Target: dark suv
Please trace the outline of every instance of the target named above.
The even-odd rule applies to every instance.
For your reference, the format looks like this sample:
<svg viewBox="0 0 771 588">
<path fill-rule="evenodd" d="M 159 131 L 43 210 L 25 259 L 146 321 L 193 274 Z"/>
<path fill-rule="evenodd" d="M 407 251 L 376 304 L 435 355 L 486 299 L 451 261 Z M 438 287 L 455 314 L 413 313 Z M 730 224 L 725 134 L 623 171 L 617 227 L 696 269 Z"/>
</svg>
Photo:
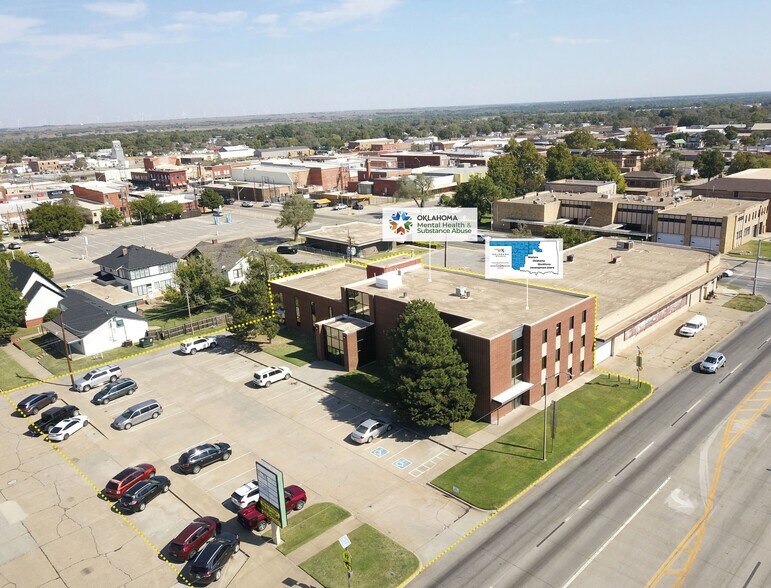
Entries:
<svg viewBox="0 0 771 588">
<path fill-rule="evenodd" d="M 240 540 L 235 534 L 229 533 L 222 533 L 209 543 L 204 548 L 195 559 L 190 568 L 190 580 L 195 584 L 207 584 L 220 580 L 222 573 L 222 569 L 229 559 L 240 550 Z"/>
<path fill-rule="evenodd" d="M 178 465 L 182 472 L 196 474 L 200 472 L 201 468 L 214 462 L 228 460 L 232 454 L 232 450 L 229 444 L 220 442 L 221 443 L 209 443 L 197 446 L 183 453 L 179 458 Z"/>
<path fill-rule="evenodd" d="M 92 403 L 106 405 L 111 401 L 124 396 L 133 394 L 137 389 L 137 384 L 133 379 L 127 378 L 123 378 L 106 385 L 93 396 Z"/>
<path fill-rule="evenodd" d="M 120 508 L 127 511 L 136 512 L 145 510 L 147 503 L 159 495 L 168 492 L 170 488 L 170 481 L 166 476 L 157 475 L 143 482 L 138 483 L 124 493 L 120 500 Z"/>
<path fill-rule="evenodd" d="M 17 406 L 18 412 L 23 416 L 35 415 L 42 409 L 54 403 L 59 399 L 55 392 L 46 392 L 44 393 L 34 394 L 21 401 Z"/>
<path fill-rule="evenodd" d="M 30 430 L 38 435 L 40 430 L 47 435 L 57 424 L 66 419 L 80 414 L 78 407 L 71 405 L 67 405 L 62 407 L 54 407 L 43 412 L 40 419 L 35 424 L 35 426 L 30 426 Z"/>
</svg>

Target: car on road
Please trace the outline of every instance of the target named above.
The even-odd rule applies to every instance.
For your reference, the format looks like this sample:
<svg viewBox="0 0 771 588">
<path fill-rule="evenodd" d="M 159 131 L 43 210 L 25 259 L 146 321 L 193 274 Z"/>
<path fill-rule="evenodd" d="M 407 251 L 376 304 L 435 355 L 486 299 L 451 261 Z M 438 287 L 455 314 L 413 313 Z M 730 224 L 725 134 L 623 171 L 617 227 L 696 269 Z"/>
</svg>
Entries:
<svg viewBox="0 0 771 588">
<path fill-rule="evenodd" d="M 254 504 L 239 511 L 237 518 L 238 522 L 244 527 L 251 530 L 263 531 L 270 521 L 266 515 L 260 511 L 257 504 Z M 286 486 L 284 491 L 285 497 L 285 503 L 287 514 L 292 511 L 298 511 L 302 509 L 307 501 L 307 496 L 304 490 L 298 486 L 294 485 Z"/>
<path fill-rule="evenodd" d="M 254 203 L 253 201 L 249 201 L 245 200 L 241 202 L 241 207 L 254 207 Z"/>
<path fill-rule="evenodd" d="M 226 205 L 230 205 L 234 204 L 235 200 L 231 197 L 227 197 L 223 199 L 223 203 Z"/>
<path fill-rule="evenodd" d="M 54 392 L 46 392 L 42 393 L 34 394 L 23 399 L 17 406 L 18 412 L 24 416 L 36 415 L 40 410 L 54 403 L 58 400 L 58 395 Z"/>
<path fill-rule="evenodd" d="M 687 337 L 693 337 L 707 326 L 707 319 L 702 315 L 695 315 L 686 322 L 678 331 L 679 335 Z"/>
<path fill-rule="evenodd" d="M 294 254 L 298 253 L 298 251 L 297 247 L 284 245 L 279 245 L 277 248 L 277 253 L 284 254 Z"/>
<path fill-rule="evenodd" d="M 726 269 L 721 273 L 720 278 L 734 277 L 734 271 L 730 269 Z"/>
<path fill-rule="evenodd" d="M 39 251 L 33 250 L 27 253 L 28 256 L 36 259 L 40 259 L 40 256 L 38 252 Z"/>
<path fill-rule="evenodd" d="M 168 551 L 170 556 L 178 561 L 184 561 L 195 558 L 201 548 L 212 538 L 221 532 L 222 526 L 221 522 L 215 517 L 206 516 L 199 517 L 189 524 L 170 542 Z"/>
<path fill-rule="evenodd" d="M 161 404 L 157 400 L 151 399 L 139 403 L 128 408 L 113 420 L 112 426 L 119 430 L 128 430 L 133 426 L 149 420 L 158 418 L 163 411 Z"/>
<path fill-rule="evenodd" d="M 93 396 L 92 403 L 105 405 L 112 401 L 127 395 L 131 395 L 137 390 L 138 386 L 134 380 L 129 378 L 121 378 L 106 385 Z"/>
<path fill-rule="evenodd" d="M 93 388 L 109 382 L 113 382 L 119 379 L 122 374 L 121 367 L 111 364 L 93 369 L 87 372 L 81 377 L 75 380 L 75 389 L 79 392 L 87 392 Z"/>
<path fill-rule="evenodd" d="M 102 492 L 108 499 L 116 500 L 121 498 L 128 490 L 138 483 L 146 480 L 156 475 L 156 468 L 151 464 L 143 463 L 123 470 L 109 480 Z"/>
<path fill-rule="evenodd" d="M 196 474 L 200 472 L 201 468 L 218 461 L 225 461 L 229 459 L 232 454 L 232 450 L 229 444 L 221 442 L 215 443 L 208 443 L 197 446 L 190 449 L 181 454 L 178 460 L 178 466 L 182 472 Z"/>
<path fill-rule="evenodd" d="M 223 568 L 233 555 L 240 551 L 240 540 L 237 535 L 230 533 L 222 533 L 206 545 L 193 562 L 190 568 L 190 579 L 195 584 L 207 584 L 217 581 L 221 578 Z"/>
<path fill-rule="evenodd" d="M 362 210 L 366 207 L 365 206 L 364 204 L 360 202 L 357 202 L 353 204 L 352 208 L 355 210 Z"/>
<path fill-rule="evenodd" d="M 333 211 L 334 210 L 340 210 L 347 209 L 348 207 L 346 204 L 342 203 L 336 203 L 331 207 Z"/>
<path fill-rule="evenodd" d="M 373 442 L 371 441 L 376 438 L 380 437 L 392 429 L 392 424 L 385 420 L 367 419 L 357 426 L 353 432 L 350 435 L 351 440 L 361 444 Z"/>
<path fill-rule="evenodd" d="M 88 425 L 89 421 L 87 415 L 79 414 L 79 415 L 67 418 L 63 420 L 52 428 L 46 437 L 52 441 L 66 441 L 70 436 Z"/>
<path fill-rule="evenodd" d="M 44 240 L 44 243 L 51 244 L 49 243 L 54 243 L 55 241 L 54 237 L 47 235 Z"/>
<path fill-rule="evenodd" d="M 161 494 L 169 492 L 171 481 L 165 476 L 157 475 L 149 479 L 136 484 L 124 493 L 120 500 L 120 509 L 132 512 L 137 512 L 145 510 L 147 503 Z"/>
<path fill-rule="evenodd" d="M 253 381 L 256 386 L 268 388 L 272 383 L 284 380 L 288 380 L 291 376 L 291 370 L 286 367 L 275 367 L 271 366 L 259 370 L 254 373 Z"/>
<path fill-rule="evenodd" d="M 57 425 L 64 420 L 80 414 L 78 407 L 73 405 L 66 405 L 61 407 L 53 407 L 43 412 L 40 419 L 35 423 L 35 427 L 30 427 L 34 432 L 41 431 L 47 434 Z"/>
<path fill-rule="evenodd" d="M 213 348 L 217 346 L 217 338 L 212 336 L 208 336 L 188 341 L 182 342 L 180 345 L 180 352 L 184 354 L 194 354 L 198 351 L 210 348 Z"/>
<path fill-rule="evenodd" d="M 248 506 L 255 503 L 259 500 L 259 489 L 257 480 L 253 480 L 237 488 L 231 495 L 231 502 L 240 509 L 246 508 Z"/>
<path fill-rule="evenodd" d="M 263 201 L 262 206 L 263 207 L 270 207 L 271 205 L 271 201 Z"/>
<path fill-rule="evenodd" d="M 64 234 L 60 234 L 58 238 L 58 240 L 63 242 L 68 241 L 69 241 L 69 236 L 68 236 Z"/>
<path fill-rule="evenodd" d="M 17 250 L 21 249 L 21 243 L 14 241 L 9 244 L 8 247 L 9 250 Z"/>
<path fill-rule="evenodd" d="M 710 352 L 700 364 L 699 367 L 700 371 L 706 373 L 716 373 L 718 369 L 726 366 L 726 358 L 721 352 Z"/>
</svg>

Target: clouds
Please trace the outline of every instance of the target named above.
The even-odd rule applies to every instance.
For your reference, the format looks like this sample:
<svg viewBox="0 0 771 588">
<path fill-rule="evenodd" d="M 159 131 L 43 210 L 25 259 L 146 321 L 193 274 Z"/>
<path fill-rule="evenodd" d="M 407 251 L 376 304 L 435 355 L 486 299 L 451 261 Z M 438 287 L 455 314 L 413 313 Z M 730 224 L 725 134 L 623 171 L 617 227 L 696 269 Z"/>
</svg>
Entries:
<svg viewBox="0 0 771 588">
<path fill-rule="evenodd" d="M 550 39 L 554 45 L 574 46 L 589 45 L 598 45 L 610 43 L 610 39 L 592 38 L 564 37 L 563 36 L 555 36 Z"/>
<path fill-rule="evenodd" d="M 398 5 L 402 0 L 340 0 L 337 4 L 328 8 L 315 11 L 301 11 L 296 14 L 294 20 L 297 26 L 306 29 L 323 29 L 359 20 L 376 18 Z"/>
<path fill-rule="evenodd" d="M 119 20 L 134 20 L 142 17 L 147 14 L 147 4 L 140 0 L 135 2 L 100 2 L 88 4 L 84 4 L 83 8 L 89 11 Z"/>
<path fill-rule="evenodd" d="M 29 34 L 31 30 L 44 24 L 44 21 L 36 18 L 18 17 L 0 14 L 0 44 L 10 44 L 22 39 Z"/>
<path fill-rule="evenodd" d="M 213 28 L 226 28 L 238 25 L 248 18 L 246 11 L 234 10 L 236 11 L 226 11 L 209 13 L 209 12 L 184 11 L 176 14 L 175 19 L 181 23 L 193 26 L 197 26 Z"/>
</svg>

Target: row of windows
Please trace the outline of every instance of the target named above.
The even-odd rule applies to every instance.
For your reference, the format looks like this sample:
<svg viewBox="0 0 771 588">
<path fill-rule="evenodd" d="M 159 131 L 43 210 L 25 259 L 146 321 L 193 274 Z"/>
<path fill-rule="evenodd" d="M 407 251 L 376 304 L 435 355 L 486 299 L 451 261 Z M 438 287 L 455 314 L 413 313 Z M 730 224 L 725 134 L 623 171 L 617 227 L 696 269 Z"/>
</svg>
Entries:
<svg viewBox="0 0 771 588">
<path fill-rule="evenodd" d="M 159 266 L 154 266 L 145 268 L 141 268 L 127 272 L 124 270 L 118 270 L 118 276 L 133 280 L 166 273 L 174 273 L 177 263 L 173 262 L 174 263 L 163 264 Z"/>
<path fill-rule="evenodd" d="M 561 348 L 556 348 L 555 361 L 561 361 Z M 547 356 L 542 356 L 541 368 L 546 370 L 547 366 Z M 569 354 L 574 354 L 574 341 L 569 341 Z M 581 345 L 578 349 L 585 347 L 585 335 L 581 335 Z"/>
<path fill-rule="evenodd" d="M 558 322 L 555 328 L 556 336 L 560 336 L 562 332 L 562 322 Z M 542 342 L 547 344 L 549 336 L 548 331 L 547 328 L 543 331 Z M 574 321 L 575 317 L 571 316 L 569 319 L 568 325 L 569 329 L 574 329 Z M 582 314 L 582 319 L 581 317 L 582 324 L 586 323 L 587 315 L 587 311 L 583 309 Z"/>
</svg>

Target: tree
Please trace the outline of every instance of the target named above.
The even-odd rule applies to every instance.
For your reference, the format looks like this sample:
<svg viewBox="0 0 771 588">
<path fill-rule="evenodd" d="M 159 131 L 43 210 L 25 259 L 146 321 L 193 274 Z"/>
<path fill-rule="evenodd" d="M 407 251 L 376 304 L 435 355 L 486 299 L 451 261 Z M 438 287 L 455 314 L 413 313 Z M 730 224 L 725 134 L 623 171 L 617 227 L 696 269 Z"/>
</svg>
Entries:
<svg viewBox="0 0 771 588">
<path fill-rule="evenodd" d="M 61 176 L 61 181 L 66 183 L 70 183 L 70 184 L 74 182 L 74 178 L 69 174 L 65 174 Z"/>
<path fill-rule="evenodd" d="M 658 173 L 678 175 L 678 164 L 679 158 L 675 152 L 672 152 L 667 155 L 661 155 L 648 158 L 643 164 L 642 169 L 645 171 L 653 171 Z"/>
<path fill-rule="evenodd" d="M 294 231 L 294 240 L 298 240 L 299 231 L 310 222 L 312 221 L 314 214 L 314 210 L 310 201 L 306 199 L 301 195 L 295 194 L 285 201 L 279 216 L 274 220 L 279 228 L 291 227 Z"/>
<path fill-rule="evenodd" d="M 595 157 L 590 157 L 576 156 L 574 160 L 573 177 L 577 179 L 590 180 L 615 181 L 617 185 L 617 192 L 622 193 L 626 191 L 626 183 L 624 178 L 618 169 L 612 162 Z"/>
<path fill-rule="evenodd" d="M 616 138 L 612 137 L 607 139 L 601 143 L 600 147 L 606 150 L 616 150 L 622 148 L 622 142 Z"/>
<path fill-rule="evenodd" d="M 717 130 L 713 129 L 709 129 L 702 134 L 702 137 L 705 147 L 709 148 L 723 145 L 727 145 L 729 142 L 727 138 L 724 134 Z"/>
<path fill-rule="evenodd" d="M 491 157 L 488 161 L 488 171 L 487 175 L 500 189 L 505 197 L 512 197 L 517 195 L 517 188 L 519 184 L 517 162 L 510 154 L 506 154 L 496 157 Z"/>
<path fill-rule="evenodd" d="M 587 231 L 583 231 L 571 226 L 565 225 L 553 225 L 544 228 L 544 236 L 553 239 L 563 239 L 563 248 L 567 249 L 574 246 L 591 240 L 597 237 L 595 234 Z"/>
<path fill-rule="evenodd" d="M 184 211 L 183 207 L 181 203 L 176 201 L 172 201 L 170 202 L 162 203 L 160 207 L 159 214 L 160 218 L 167 220 L 177 219 L 180 218 Z"/>
<path fill-rule="evenodd" d="M 265 276 L 264 265 L 269 263 L 266 257 L 262 260 L 252 259 L 246 280 L 240 285 L 237 293 L 231 303 L 232 324 L 228 328 L 236 336 L 243 339 L 257 335 L 267 337 L 269 344 L 278 333 L 280 328 L 280 321 L 271 304 L 268 282 Z"/>
<path fill-rule="evenodd" d="M 14 259 L 18 262 L 31 268 L 49 279 L 53 280 L 54 274 L 52 267 L 45 261 L 32 257 L 21 251 L 16 251 L 14 252 L 6 252 L 0 253 L 0 263 L 5 267 Z"/>
<path fill-rule="evenodd" d="M 771 157 L 763 155 L 755 155 L 744 152 L 738 152 L 734 157 L 727 171 L 728 174 L 732 174 L 752 168 L 766 168 L 771 167 Z"/>
<path fill-rule="evenodd" d="M 395 199 L 412 199 L 418 207 L 423 208 L 426 201 L 430 196 L 433 179 L 429 176 L 422 174 L 412 176 L 403 176 L 399 178 L 394 195 Z"/>
<path fill-rule="evenodd" d="M 105 207 L 101 209 L 101 222 L 108 228 L 116 227 L 124 222 L 124 217 L 120 210 L 114 207 Z"/>
<path fill-rule="evenodd" d="M 517 170 L 517 178 L 518 184 L 516 190 L 517 195 L 521 195 L 541 189 L 545 181 L 546 159 L 538 153 L 534 144 L 529 141 L 523 141 L 518 143 L 513 138 L 506 148 L 509 154 L 514 157 Z"/>
<path fill-rule="evenodd" d="M 724 129 L 724 133 L 727 140 L 731 141 L 735 140 L 738 136 L 738 132 L 737 128 L 731 125 L 729 125 Z"/>
<path fill-rule="evenodd" d="M 688 136 L 686 132 L 676 132 L 665 135 L 665 139 L 670 147 L 674 147 L 675 145 L 674 141 L 678 139 L 687 140 Z"/>
<path fill-rule="evenodd" d="M 156 194 L 150 193 L 139 199 L 130 201 L 129 205 L 130 213 L 132 218 L 139 221 L 144 224 L 153 223 L 160 219 L 164 218 L 163 213 L 163 206 L 159 198 Z"/>
<path fill-rule="evenodd" d="M 720 151 L 716 149 L 703 151 L 698 154 L 694 162 L 694 167 L 698 172 L 701 177 L 705 177 L 709 180 L 713 177 L 722 174 L 726 164 L 726 160 Z"/>
<path fill-rule="evenodd" d="M 27 212 L 27 219 L 30 230 L 35 233 L 44 234 L 57 234 L 65 232 L 78 232 L 83 229 L 85 222 L 77 207 L 69 205 L 65 203 L 45 203 Z"/>
<path fill-rule="evenodd" d="M 584 150 L 597 148 L 598 144 L 598 140 L 592 135 L 590 131 L 584 128 L 580 128 L 573 132 L 568 134 L 564 138 L 565 142 L 570 149 L 580 149 Z"/>
<path fill-rule="evenodd" d="M 180 291 L 189 296 L 191 304 L 200 305 L 212 302 L 220 298 L 224 289 L 228 286 L 228 281 L 218 268 L 215 268 L 211 259 L 203 254 L 199 256 L 190 257 L 185 261 L 178 264 L 174 277 Z"/>
<path fill-rule="evenodd" d="M 573 157 L 568 147 L 565 143 L 558 143 L 547 149 L 547 163 L 545 175 L 547 181 L 551 181 L 568 178 L 572 176 L 573 170 Z"/>
<path fill-rule="evenodd" d="M 626 148 L 643 151 L 647 151 L 656 148 L 656 143 L 651 135 L 639 127 L 633 127 L 626 136 L 625 144 Z"/>
<path fill-rule="evenodd" d="M 79 170 L 83 170 L 87 167 L 87 163 L 85 159 L 83 158 L 77 158 L 74 164 L 75 168 Z"/>
<path fill-rule="evenodd" d="M 8 339 L 14 334 L 19 326 L 24 320 L 27 301 L 21 297 L 21 293 L 12 287 L 11 282 L 11 274 L 4 262 L 0 267 L 0 339 Z"/>
<path fill-rule="evenodd" d="M 210 188 L 205 188 L 199 196 L 199 204 L 205 209 L 207 208 L 212 211 L 218 208 L 224 204 L 224 198 L 217 192 Z"/>
<path fill-rule="evenodd" d="M 521 222 L 517 222 L 514 228 L 511 229 L 511 233 L 514 238 L 523 238 L 532 237 L 532 231 L 527 227 L 525 223 Z"/>
<path fill-rule="evenodd" d="M 682 114 L 678 120 L 677 126 L 684 127 L 688 127 L 700 124 L 699 116 L 695 114 Z"/>
<path fill-rule="evenodd" d="M 488 177 L 472 176 L 468 181 L 460 185 L 454 196 L 455 205 L 462 207 L 468 207 L 477 209 L 478 220 L 481 220 L 482 216 L 491 214 L 491 203 L 502 198 L 504 194 L 499 187 Z"/>
<path fill-rule="evenodd" d="M 449 326 L 443 321 L 434 305 L 424 300 L 415 300 L 407 304 L 394 329 L 389 332 L 391 350 L 386 362 L 389 375 L 389 388 L 398 410 L 419 426 L 449 425 L 470 416 L 476 398 L 467 385 L 468 367 L 458 351 Z"/>
<path fill-rule="evenodd" d="M 752 133 L 750 135 L 740 138 L 740 143 L 745 146 L 755 146 L 758 142 L 758 138 L 756 134 Z"/>
</svg>

